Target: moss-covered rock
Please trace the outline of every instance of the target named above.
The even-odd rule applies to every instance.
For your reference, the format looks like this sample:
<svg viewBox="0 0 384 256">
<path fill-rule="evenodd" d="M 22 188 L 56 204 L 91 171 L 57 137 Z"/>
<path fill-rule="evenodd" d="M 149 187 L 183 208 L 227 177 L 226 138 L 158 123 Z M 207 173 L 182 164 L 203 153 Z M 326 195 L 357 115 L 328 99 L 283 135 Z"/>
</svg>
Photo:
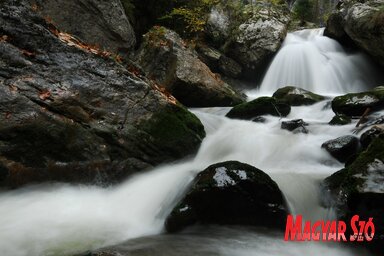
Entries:
<svg viewBox="0 0 384 256">
<path fill-rule="evenodd" d="M 363 115 L 365 111 L 369 108 L 371 112 L 380 110 L 384 109 L 384 87 L 378 87 L 373 90 L 365 92 L 357 93 L 352 93 L 341 96 L 335 97 L 332 102 L 332 107 L 333 111 L 337 114 L 343 114 L 349 116 L 359 116 Z"/>
<path fill-rule="evenodd" d="M 273 97 L 261 97 L 252 101 L 238 105 L 234 107 L 230 110 L 226 116 L 230 118 L 245 119 L 249 120 L 262 115 L 286 116 L 290 113 L 291 107 L 285 103 L 282 102 Z"/>
<path fill-rule="evenodd" d="M 360 137 L 360 142 L 363 148 L 367 148 L 371 143 L 374 139 L 380 136 L 384 135 L 384 126 L 382 125 L 376 125 L 364 132 Z"/>
<path fill-rule="evenodd" d="M 376 252 L 382 252 L 384 248 L 382 240 L 384 233 L 384 208 L 384 136 L 380 135 L 379 137 L 374 139 L 366 150 L 362 151 L 354 161 L 346 167 L 325 179 L 324 185 L 330 192 L 333 199 L 331 206 L 335 207 L 339 218 L 345 221 L 349 222 L 353 215 L 359 215 L 361 220 L 367 220 L 372 217 L 376 228 L 375 235 L 373 242 L 364 244 Z"/>
<path fill-rule="evenodd" d="M 286 218 L 287 212 L 282 193 L 275 182 L 266 174 L 260 170 L 252 166 L 234 161 L 230 161 L 212 165 L 200 173 L 195 179 L 192 186 L 187 194 L 173 210 L 167 219 L 166 224 L 167 231 L 172 232 L 178 231 L 190 225 L 197 224 L 242 225 L 249 225 L 283 229 Z"/>
<path fill-rule="evenodd" d="M 344 125 L 349 124 L 353 121 L 352 120 L 349 116 L 342 114 L 336 114 L 329 123 L 331 125 Z"/>
<path fill-rule="evenodd" d="M 5 166 L 1 171 L 2 186 L 15 187 L 35 182 L 55 181 L 87 183 L 101 182 L 107 184 L 120 181 L 132 173 L 144 170 L 164 162 L 173 161 L 192 153 L 197 150 L 205 133 L 203 126 L 197 118 L 178 103 L 176 99 L 161 90 L 133 67 L 128 68 L 98 50 L 86 48 L 82 42 L 67 35 L 63 36 L 52 24 L 48 24 L 30 5 L 30 1 L 19 1 L 5 0 L 0 6 L 0 20 L 2 37 L 0 43 L 0 165 Z"/>
<path fill-rule="evenodd" d="M 325 99 L 326 98 L 322 96 L 300 88 L 292 86 L 286 86 L 288 87 L 281 88 L 276 91 L 273 95 L 273 97 L 274 97 L 282 102 L 292 106 L 312 105 L 313 104 L 321 101 Z"/>
<path fill-rule="evenodd" d="M 335 139 L 324 142 L 321 147 L 325 149 L 327 151 L 335 158 L 339 161 L 341 162 L 345 162 L 358 152 L 359 146 L 359 141 L 355 136 L 347 135 L 348 136 L 343 136 Z"/>
</svg>

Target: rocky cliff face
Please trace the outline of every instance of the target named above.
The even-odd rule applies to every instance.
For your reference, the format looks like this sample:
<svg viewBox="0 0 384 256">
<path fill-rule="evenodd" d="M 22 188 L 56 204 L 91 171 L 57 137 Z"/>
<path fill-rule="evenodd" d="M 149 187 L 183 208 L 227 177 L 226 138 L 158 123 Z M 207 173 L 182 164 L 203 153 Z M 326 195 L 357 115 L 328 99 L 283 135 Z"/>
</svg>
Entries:
<svg viewBox="0 0 384 256">
<path fill-rule="evenodd" d="M 54 0 L 33 0 L 35 10 L 56 25 L 62 31 L 67 32 L 77 37 L 88 44 L 95 45 L 116 53 L 121 52 L 123 53 L 133 48 L 136 42 L 134 31 L 126 15 L 120 0 L 102 1 L 104 0 L 68 0 L 64 1 Z"/>
<path fill-rule="evenodd" d="M 139 171 L 165 161 L 170 161 L 192 153 L 196 150 L 205 134 L 204 129 L 199 120 L 172 97 L 159 91 L 155 84 L 139 74 L 133 67 L 129 67 L 130 71 L 109 53 L 92 48 L 46 22 L 27 2 L 7 0 L 2 2 L 0 8 L 0 181 L 2 185 L 15 187 L 32 182 L 38 182 L 50 180 L 78 182 L 92 182 L 96 179 L 102 182 L 118 181 L 133 172 Z"/>
<path fill-rule="evenodd" d="M 224 8 L 218 8 L 212 10 L 211 17 L 208 22 L 207 32 L 216 47 L 221 47 L 223 51 L 227 56 L 232 58 L 242 66 L 242 75 L 247 78 L 253 79 L 261 76 L 273 56 L 279 49 L 287 33 L 290 16 L 287 6 L 279 6 L 265 2 L 261 2 L 252 5 L 250 4 L 244 6 L 237 16 L 233 17 L 231 11 Z"/>
<path fill-rule="evenodd" d="M 155 27 L 144 36 L 143 42 L 136 55 L 136 61 L 144 70 L 147 76 L 153 79 L 177 98 L 180 102 L 189 107 L 232 106 L 244 102 L 243 96 L 221 80 L 220 76 L 211 72 L 208 66 L 203 63 L 198 57 L 197 53 L 184 42 L 176 32 L 162 27 Z"/>
<path fill-rule="evenodd" d="M 341 4 L 339 10 L 329 18 L 325 34 L 338 40 L 342 43 L 348 43 L 347 36 L 359 47 L 365 51 L 373 57 L 379 62 L 384 65 L 384 0 L 364 0 L 362 1 L 348 0 Z"/>
</svg>

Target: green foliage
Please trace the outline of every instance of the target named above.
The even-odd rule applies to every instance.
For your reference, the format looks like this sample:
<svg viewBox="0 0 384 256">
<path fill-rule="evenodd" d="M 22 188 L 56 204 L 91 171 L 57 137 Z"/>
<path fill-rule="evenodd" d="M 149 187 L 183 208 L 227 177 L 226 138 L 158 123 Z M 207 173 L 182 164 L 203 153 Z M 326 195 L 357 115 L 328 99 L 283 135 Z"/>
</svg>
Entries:
<svg viewBox="0 0 384 256">
<path fill-rule="evenodd" d="M 295 3 L 294 8 L 294 13 L 296 17 L 302 21 L 312 21 L 313 19 L 313 13 L 314 5 L 312 1 L 310 0 L 299 0 Z"/>
<path fill-rule="evenodd" d="M 165 24 L 173 29 L 180 34 L 186 37 L 192 38 L 193 37 L 198 37 L 201 32 L 203 32 L 208 19 L 211 8 L 219 2 L 218 0 L 198 0 L 196 1 L 189 1 L 186 3 L 176 7 L 169 13 L 160 18 L 160 21 L 165 23 Z"/>
</svg>

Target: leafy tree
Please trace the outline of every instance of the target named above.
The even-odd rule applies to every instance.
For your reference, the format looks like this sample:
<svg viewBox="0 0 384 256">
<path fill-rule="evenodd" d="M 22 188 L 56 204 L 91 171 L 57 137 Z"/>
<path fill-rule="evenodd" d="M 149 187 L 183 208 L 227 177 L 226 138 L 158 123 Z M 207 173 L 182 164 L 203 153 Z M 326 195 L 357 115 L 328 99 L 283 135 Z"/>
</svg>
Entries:
<svg viewBox="0 0 384 256">
<path fill-rule="evenodd" d="M 297 0 L 294 6 L 294 12 L 296 17 L 302 21 L 312 21 L 313 19 L 313 13 L 314 5 L 312 1 L 310 0 Z"/>
</svg>

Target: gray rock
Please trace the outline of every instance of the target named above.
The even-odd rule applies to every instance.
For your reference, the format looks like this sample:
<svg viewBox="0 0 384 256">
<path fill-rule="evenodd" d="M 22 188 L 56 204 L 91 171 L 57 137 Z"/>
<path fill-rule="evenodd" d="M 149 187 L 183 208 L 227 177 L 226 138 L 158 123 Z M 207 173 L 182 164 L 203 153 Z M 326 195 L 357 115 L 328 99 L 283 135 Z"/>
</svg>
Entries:
<svg viewBox="0 0 384 256">
<path fill-rule="evenodd" d="M 72 34 L 88 44 L 92 45 L 96 45 L 101 48 L 116 53 L 125 53 L 133 48 L 136 42 L 134 31 L 126 15 L 120 0 L 112 0 L 108 1 L 98 0 L 67 0 L 63 1 L 57 0 L 32 0 L 36 3 L 37 10 L 42 16 L 48 19 L 62 31 Z"/>
<path fill-rule="evenodd" d="M 143 42 L 136 56 L 136 61 L 143 69 L 149 78 L 153 79 L 162 87 L 163 87 L 179 100 L 180 102 L 189 107 L 232 106 L 244 102 L 244 96 L 232 89 L 229 85 L 222 81 L 220 77 L 212 72 L 198 57 L 197 53 L 193 50 L 189 48 L 176 32 L 170 30 L 163 27 L 155 27 L 145 35 Z"/>
<path fill-rule="evenodd" d="M 13 1 L 7 0 L 0 7 L 0 22 L 3 35 L 0 50 L 0 163 L 7 168 L 7 176 L 2 184 L 11 187 L 15 187 L 30 183 L 47 181 L 92 182 L 96 180 L 108 183 L 122 180 L 130 174 L 164 162 L 181 158 L 196 151 L 205 133 L 201 122 L 172 97 L 163 93 L 150 81 L 129 71 L 125 67 L 114 60 L 81 48 L 76 41 L 69 38 L 59 38 L 51 32 L 53 25 L 47 24 L 37 13 L 32 12 L 27 1 L 21 1 L 17 4 Z"/>
<path fill-rule="evenodd" d="M 356 45 L 367 52 L 383 65 L 384 65 L 384 48 L 382 47 L 384 44 L 384 11 L 382 7 L 384 3 L 384 0 L 368 0 L 362 1 L 346 0 L 341 4 L 337 13 L 332 15 L 327 24 L 327 34 L 343 42 L 348 40 L 347 36 L 351 38 Z"/>
<path fill-rule="evenodd" d="M 239 26 L 236 32 L 234 41 L 228 47 L 225 53 L 242 65 L 244 75 L 251 78 L 260 75 L 268 65 L 268 63 L 276 52 L 278 51 L 287 33 L 289 18 L 289 13 L 286 9 L 273 6 L 262 7 L 253 13 L 252 17 Z"/>
<path fill-rule="evenodd" d="M 341 162 L 345 162 L 354 155 L 358 152 L 359 146 L 359 141 L 355 136 L 347 135 L 348 136 L 343 136 L 323 143 L 321 147 L 328 151 L 331 155 L 339 161 Z"/>
</svg>

